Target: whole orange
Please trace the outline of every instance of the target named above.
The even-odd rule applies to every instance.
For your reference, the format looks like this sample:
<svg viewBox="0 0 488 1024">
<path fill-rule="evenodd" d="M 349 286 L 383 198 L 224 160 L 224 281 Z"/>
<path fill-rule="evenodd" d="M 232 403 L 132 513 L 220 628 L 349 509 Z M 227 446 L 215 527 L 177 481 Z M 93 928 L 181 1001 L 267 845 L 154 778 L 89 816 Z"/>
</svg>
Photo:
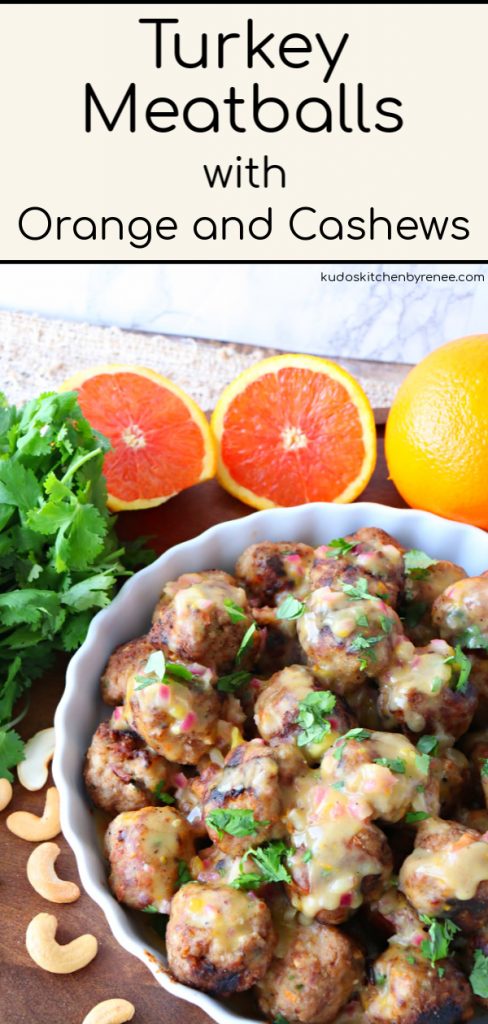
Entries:
<svg viewBox="0 0 488 1024">
<path fill-rule="evenodd" d="M 405 501 L 413 507 L 430 511 L 450 519 L 465 522 L 488 529 L 488 334 L 458 339 L 442 346 L 431 353 L 412 369 L 400 387 L 392 405 L 386 427 L 385 448 L 389 474 Z"/>
</svg>

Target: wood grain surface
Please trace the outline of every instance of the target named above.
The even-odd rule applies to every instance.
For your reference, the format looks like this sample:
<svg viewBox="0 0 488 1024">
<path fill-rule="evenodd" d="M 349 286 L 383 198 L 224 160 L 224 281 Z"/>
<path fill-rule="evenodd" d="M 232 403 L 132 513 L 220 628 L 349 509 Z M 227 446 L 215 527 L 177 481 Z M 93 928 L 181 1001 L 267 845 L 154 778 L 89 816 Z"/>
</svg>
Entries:
<svg viewBox="0 0 488 1024">
<path fill-rule="evenodd" d="M 116 996 L 128 999 L 136 1005 L 135 1024 L 202 1024 L 210 1019 L 198 1009 L 167 994 L 157 983 L 144 965 L 119 947 L 112 936 L 100 910 L 84 893 L 76 903 L 64 907 L 48 903 L 32 890 L 27 880 L 25 866 L 33 845 L 16 838 L 5 828 L 5 819 L 10 810 L 24 808 L 41 814 L 45 793 L 28 793 L 16 783 L 12 804 L 0 817 L 0 1024 L 80 1024 L 88 1011 L 96 1002 Z M 159 508 L 120 516 L 119 531 L 124 538 L 145 534 L 154 536 L 153 545 L 160 553 L 174 544 L 194 536 L 217 522 L 240 517 L 252 511 L 222 490 L 216 482 L 210 481 L 192 488 Z M 87 968 L 73 975 L 57 976 L 44 972 L 30 960 L 25 947 L 25 932 L 30 919 L 39 912 L 55 913 L 59 921 L 58 939 L 63 943 L 86 931 L 96 934 L 99 942 L 99 954 Z M 30 710 L 20 730 L 26 739 L 40 728 L 51 725 L 64 682 L 64 664 L 34 686 Z M 405 507 L 402 499 L 388 480 L 380 435 L 378 464 L 373 479 L 361 498 L 396 507 Z M 62 851 L 57 863 L 60 876 L 78 881 L 75 860 L 64 838 L 56 839 Z"/>
</svg>

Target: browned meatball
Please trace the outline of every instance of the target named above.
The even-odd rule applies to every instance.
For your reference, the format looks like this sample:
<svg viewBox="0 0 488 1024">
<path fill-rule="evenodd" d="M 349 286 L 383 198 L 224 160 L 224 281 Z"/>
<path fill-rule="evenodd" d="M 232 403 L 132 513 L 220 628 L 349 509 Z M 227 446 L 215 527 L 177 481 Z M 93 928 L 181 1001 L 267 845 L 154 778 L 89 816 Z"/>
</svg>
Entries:
<svg viewBox="0 0 488 1024">
<path fill-rule="evenodd" d="M 478 729 L 488 728 L 488 651 L 480 651 L 474 652 L 470 651 L 466 653 L 471 663 L 470 681 L 476 692 L 478 700 L 473 719 L 473 726 Z"/>
<path fill-rule="evenodd" d="M 266 905 L 252 893 L 238 891 L 228 886 L 194 883 L 183 886 L 173 899 L 166 935 L 167 952 L 169 967 L 176 979 L 190 986 L 222 996 L 226 996 L 248 989 L 264 975 L 272 958 L 275 940 L 270 913 Z"/>
<path fill-rule="evenodd" d="M 380 929 L 388 937 L 395 936 L 395 942 L 404 946 L 414 946 L 419 948 L 422 942 L 427 939 L 426 931 L 417 913 L 404 896 L 395 886 L 389 886 L 380 896 L 377 900 L 372 901 L 366 908 L 368 919 L 376 929 Z"/>
<path fill-rule="evenodd" d="M 443 640 L 434 639 L 425 648 L 415 648 L 411 642 L 404 637 L 399 637 L 394 646 L 390 663 L 378 676 L 380 690 L 379 707 L 384 721 L 392 726 L 398 725 L 407 732 L 413 734 L 425 733 L 436 736 L 442 746 L 450 746 L 469 728 L 477 703 L 476 691 L 469 680 L 460 675 L 462 668 L 453 648 Z"/>
<path fill-rule="evenodd" d="M 405 860 L 400 871 L 400 889 L 419 913 L 435 917 L 449 917 L 464 931 L 471 932 L 488 921 L 488 843 L 477 831 L 466 828 L 457 822 L 430 817 L 419 825 L 414 850 Z"/>
<path fill-rule="evenodd" d="M 157 805 L 161 800 L 161 796 L 165 791 L 169 773 L 169 765 L 165 759 L 148 748 L 138 736 L 112 728 L 110 722 L 103 722 L 96 730 L 86 756 L 84 777 L 89 796 L 96 806 L 111 814 L 133 810 L 150 805 Z"/>
<path fill-rule="evenodd" d="M 147 636 L 142 636 L 123 644 L 116 649 L 110 657 L 101 677 L 100 683 L 102 700 L 109 705 L 114 706 L 124 704 L 128 682 L 142 661 L 147 661 L 150 655 L 157 647 Z"/>
<path fill-rule="evenodd" d="M 432 761 L 428 759 L 425 765 L 411 742 L 403 734 L 380 732 L 370 732 L 358 729 L 335 742 L 325 755 L 321 764 L 321 776 L 327 784 L 360 802 L 363 817 L 381 818 L 386 822 L 398 822 L 409 810 L 437 812 L 439 807 L 438 784 L 432 775 Z"/>
<path fill-rule="evenodd" d="M 488 648 L 488 575 L 484 574 L 480 576 L 462 579 L 447 588 L 435 601 L 432 610 L 432 621 L 439 630 L 441 636 L 450 642 L 474 650 Z"/>
<path fill-rule="evenodd" d="M 317 762 L 337 738 L 355 725 L 355 719 L 343 701 L 329 692 L 317 689 L 314 678 L 304 666 L 292 665 L 274 674 L 256 702 L 255 711 L 255 722 L 260 736 L 273 746 L 282 743 L 298 743 L 310 763 Z M 309 719 L 317 727 L 310 733 L 311 739 L 307 741 L 306 723 Z"/>
<path fill-rule="evenodd" d="M 348 705 L 356 719 L 358 725 L 367 729 L 379 731 L 385 727 L 378 705 L 379 697 L 379 691 L 377 686 L 372 680 L 368 680 L 358 688 L 348 693 L 347 698 Z"/>
<path fill-rule="evenodd" d="M 268 1020 L 284 1017 L 291 1024 L 330 1024 L 360 984 L 364 968 L 364 959 L 359 949 L 351 939 L 337 929 L 314 921 L 306 924 L 291 923 L 280 937 L 279 948 L 265 975 L 257 984 L 258 1004 Z"/>
<path fill-rule="evenodd" d="M 488 807 L 488 729 L 470 733 L 464 738 L 462 746 L 465 753 L 468 757 L 471 770 L 472 793 L 478 801 Z"/>
<path fill-rule="evenodd" d="M 440 790 L 441 817 L 455 816 L 454 813 L 465 797 L 469 790 L 470 774 L 470 768 L 468 760 L 461 750 L 454 748 L 447 748 L 436 757 L 432 759 L 432 767 L 433 775 L 439 780 Z"/>
<path fill-rule="evenodd" d="M 389 662 L 397 638 L 402 632 L 400 620 L 394 611 L 380 599 L 370 595 L 364 588 L 366 584 L 364 577 L 361 588 L 336 590 L 326 587 L 313 591 L 306 603 L 305 610 L 297 625 L 299 641 L 304 651 L 309 668 L 317 678 L 339 694 L 345 694 L 361 685 L 366 676 L 375 677 L 385 669 Z"/>
<path fill-rule="evenodd" d="M 205 821 L 210 839 L 226 853 L 236 857 L 244 853 L 248 848 L 259 845 L 268 839 L 282 833 L 280 822 L 281 805 L 278 766 L 272 751 L 260 740 L 253 740 L 238 746 L 227 755 L 223 769 L 211 782 L 207 789 L 204 807 Z M 236 818 L 242 825 L 235 830 Z M 230 812 L 230 823 L 226 819 L 226 812 Z"/>
<path fill-rule="evenodd" d="M 288 892 L 293 906 L 307 916 L 328 924 L 341 924 L 367 899 L 378 898 L 392 870 L 392 855 L 385 836 L 377 827 L 365 820 L 363 801 L 340 790 L 335 790 L 321 783 L 313 771 L 295 780 L 294 793 L 285 820 L 294 850 L 286 862 L 293 879 Z"/>
<path fill-rule="evenodd" d="M 396 604 L 400 588 L 403 582 L 403 548 L 396 540 L 383 530 L 373 527 L 364 527 L 350 535 L 316 549 L 313 566 L 310 572 L 311 589 L 326 586 L 334 586 L 333 581 L 344 576 L 344 581 L 356 585 L 359 575 L 367 579 L 369 592 L 387 600 L 392 606 Z"/>
<path fill-rule="evenodd" d="M 259 675 L 268 675 L 281 668 L 304 660 L 303 652 L 299 644 L 297 634 L 297 624 L 295 620 L 285 620 L 278 617 L 278 608 L 266 606 L 264 607 L 254 607 L 252 611 L 253 617 L 260 630 L 260 646 L 256 653 L 255 670 Z"/>
<path fill-rule="evenodd" d="M 250 546 L 242 554 L 236 562 L 235 573 L 238 583 L 244 587 L 252 604 L 272 606 L 279 603 L 280 596 L 292 593 L 299 599 L 303 599 L 308 590 L 307 572 L 314 555 L 313 548 L 301 543 L 264 541 Z"/>
<path fill-rule="evenodd" d="M 153 641 L 166 646 L 177 658 L 210 666 L 218 673 L 224 673 L 232 669 L 242 641 L 253 621 L 246 594 L 228 574 L 220 572 L 208 572 L 199 574 L 187 574 L 166 587 L 162 597 L 154 612 L 153 623 L 149 636 Z M 247 658 L 251 656 L 254 649 L 259 647 L 258 632 L 251 637 Z"/>
<path fill-rule="evenodd" d="M 194 672 L 198 670 L 199 675 L 193 675 L 190 681 L 183 682 L 171 677 L 165 677 L 161 683 L 155 672 L 147 674 L 146 662 L 142 662 L 128 684 L 124 714 L 125 720 L 140 735 L 150 748 L 163 755 L 170 761 L 185 764 L 196 764 L 202 756 L 215 743 L 220 708 L 219 699 L 213 685 L 214 678 L 210 669 L 195 665 L 182 666 Z"/>
<path fill-rule="evenodd" d="M 450 960 L 443 960 L 433 967 L 417 949 L 393 944 L 374 962 L 371 983 L 362 990 L 361 999 L 369 1024 L 435 1024 L 457 1024 L 472 1017 L 472 999 L 470 987 L 465 977 Z"/>
<path fill-rule="evenodd" d="M 167 807 L 147 807 L 134 811 L 121 813 L 109 824 L 105 838 L 105 846 L 110 865 L 109 883 L 113 893 L 120 902 L 137 909 L 143 909 L 149 906 L 162 913 L 167 913 L 178 884 L 180 865 L 186 866 L 194 855 L 194 845 L 189 826 L 174 809 Z"/>
<path fill-rule="evenodd" d="M 406 570 L 400 614 L 404 622 L 405 630 L 408 636 L 416 646 L 423 646 L 436 637 L 436 630 L 433 624 L 431 615 L 434 602 L 449 586 L 466 577 L 465 570 L 450 561 L 438 560 L 426 568 Z"/>
</svg>

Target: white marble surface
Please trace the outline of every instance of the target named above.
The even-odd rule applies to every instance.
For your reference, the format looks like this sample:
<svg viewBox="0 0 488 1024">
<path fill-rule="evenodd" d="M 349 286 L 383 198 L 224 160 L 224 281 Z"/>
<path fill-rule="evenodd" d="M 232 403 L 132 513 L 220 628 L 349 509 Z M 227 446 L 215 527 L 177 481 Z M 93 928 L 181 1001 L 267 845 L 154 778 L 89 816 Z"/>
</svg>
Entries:
<svg viewBox="0 0 488 1024">
<path fill-rule="evenodd" d="M 292 350 L 414 363 L 431 349 L 449 339 L 472 333 L 488 333 L 488 264 L 451 265 L 413 264 L 296 265 L 151 265 L 91 264 L 69 265 L 3 264 L 0 268 L 0 308 L 93 323 L 259 344 Z M 484 275 L 485 281 L 425 282 L 406 281 L 321 282 L 321 272 L 332 274 L 384 273 Z"/>
</svg>

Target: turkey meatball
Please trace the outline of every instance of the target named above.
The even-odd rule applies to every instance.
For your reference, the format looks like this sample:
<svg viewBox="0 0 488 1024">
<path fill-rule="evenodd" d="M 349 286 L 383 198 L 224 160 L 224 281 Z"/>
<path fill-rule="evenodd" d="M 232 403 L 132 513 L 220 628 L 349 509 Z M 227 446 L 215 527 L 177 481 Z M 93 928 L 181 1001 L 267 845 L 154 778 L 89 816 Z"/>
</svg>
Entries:
<svg viewBox="0 0 488 1024">
<path fill-rule="evenodd" d="M 177 658 L 210 666 L 218 673 L 224 673 L 232 669 L 242 641 L 253 622 L 245 591 L 225 572 L 208 572 L 199 574 L 187 574 L 174 583 L 167 585 L 161 599 L 154 612 L 153 623 L 149 636 L 156 643 L 166 646 Z M 247 656 L 251 655 L 254 647 L 260 647 L 257 632 L 251 639 Z"/>
<path fill-rule="evenodd" d="M 314 556 L 313 549 L 306 544 L 298 543 L 264 541 L 250 546 L 242 554 L 237 561 L 235 568 L 235 574 L 238 582 L 246 591 L 252 604 L 259 606 L 273 606 L 279 603 L 279 598 L 290 593 L 302 600 L 308 591 L 307 573 Z"/>
<path fill-rule="evenodd" d="M 368 822 L 362 799 L 324 785 L 312 771 L 295 781 L 293 803 L 286 815 L 285 820 L 294 850 L 286 860 L 293 880 L 288 888 L 290 900 L 295 908 L 307 916 L 326 924 L 341 924 L 367 899 L 373 899 L 379 896 L 392 871 L 392 855 L 385 836 L 376 826 Z"/>
<path fill-rule="evenodd" d="M 335 742 L 325 755 L 321 764 L 321 776 L 327 784 L 361 801 L 364 817 L 378 817 L 387 822 L 398 822 L 409 810 L 437 812 L 439 807 L 438 786 L 432 775 L 432 762 L 428 759 L 425 765 L 411 742 L 400 734 L 367 731 L 357 729 Z"/>
<path fill-rule="evenodd" d="M 310 669 L 317 678 L 339 694 L 345 694 L 361 685 L 366 676 L 375 677 L 388 666 L 397 637 L 402 631 L 400 620 L 394 611 L 381 600 L 370 595 L 364 588 L 338 591 L 325 587 L 313 592 L 306 603 L 305 612 L 298 621 L 298 636 Z"/>
<path fill-rule="evenodd" d="M 325 751 L 337 738 L 355 725 L 355 719 L 341 699 L 328 691 L 317 690 L 313 675 L 304 667 L 299 665 L 291 665 L 271 677 L 268 684 L 258 698 L 255 708 L 255 722 L 260 735 L 264 740 L 272 745 L 283 743 L 296 742 L 311 763 L 318 762 Z M 310 725 L 315 727 L 310 732 Z M 307 721 L 309 725 L 308 732 L 306 726 Z"/>
<path fill-rule="evenodd" d="M 451 643 L 474 650 L 486 650 L 488 646 L 488 575 L 484 574 L 480 576 L 462 579 L 447 588 L 435 601 L 432 610 L 432 618 L 434 625 L 440 630 L 440 635 Z"/>
<path fill-rule="evenodd" d="M 356 584 L 360 575 L 366 579 L 369 592 L 385 599 L 394 606 L 397 600 L 400 588 L 403 582 L 403 548 L 396 540 L 383 530 L 372 527 L 364 527 L 352 534 L 316 549 L 310 575 L 311 589 L 326 586 L 333 586 L 333 581 L 344 577 L 344 582 Z"/>
<path fill-rule="evenodd" d="M 264 976 L 272 959 L 275 940 L 270 913 L 266 905 L 252 893 L 238 891 L 228 886 L 196 883 L 189 883 L 181 888 L 172 901 L 171 911 L 166 933 L 166 943 L 169 968 L 176 979 L 187 985 L 221 996 L 227 996 L 247 989 Z"/>
<path fill-rule="evenodd" d="M 351 939 L 337 929 L 314 921 L 301 924 L 291 923 L 280 937 L 279 955 L 274 957 L 266 973 L 257 986 L 259 1006 L 268 1020 L 284 1017 L 290 1024 L 330 1024 L 360 984 L 364 967 L 364 959 L 359 949 Z"/>
<path fill-rule="evenodd" d="M 151 748 L 171 761 L 183 764 L 196 764 L 202 756 L 215 743 L 219 713 L 219 699 L 212 684 L 214 678 L 210 670 L 197 665 L 183 666 L 192 672 L 191 680 L 184 682 L 170 676 L 165 676 L 162 682 L 153 671 L 148 673 L 144 661 L 129 681 L 124 712 L 125 719 Z"/>
<path fill-rule="evenodd" d="M 112 728 L 110 722 L 103 722 L 96 730 L 86 756 L 84 777 L 89 796 L 95 805 L 110 814 L 134 810 L 151 805 L 157 805 L 165 789 L 169 774 L 169 765 L 165 759 L 148 748 L 138 736 Z"/>
<path fill-rule="evenodd" d="M 404 949 L 393 943 L 375 962 L 371 972 L 371 982 L 361 991 L 361 999 L 369 1024 L 432 1024 L 437 1021 L 441 1024 L 457 1024 L 472 1017 L 472 998 L 469 984 L 459 969 L 449 960 L 443 960 L 433 967 L 415 947 Z"/>
<path fill-rule="evenodd" d="M 142 636 L 123 644 L 116 649 L 110 657 L 101 677 L 101 694 L 103 702 L 112 706 L 122 705 L 125 700 L 128 681 L 141 664 L 148 659 L 150 655 L 157 647 L 147 636 Z"/>
<path fill-rule="evenodd" d="M 466 573 L 461 567 L 449 561 L 439 560 L 426 568 L 406 570 L 400 613 L 408 636 L 416 646 L 423 646 L 436 637 L 436 630 L 432 621 L 432 607 L 436 599 L 450 586 L 460 580 L 466 578 Z"/>
<path fill-rule="evenodd" d="M 250 847 L 258 846 L 269 838 L 282 834 L 280 823 L 281 806 L 278 765 L 272 751 L 260 740 L 253 740 L 248 743 L 241 744 L 227 755 L 223 769 L 211 782 L 206 791 L 204 810 L 205 821 L 210 839 L 223 851 L 234 857 L 240 856 Z"/>
<path fill-rule="evenodd" d="M 450 746 L 469 728 L 477 703 L 476 693 L 453 648 L 443 640 L 434 639 L 425 648 L 415 648 L 411 642 L 404 637 L 399 637 L 394 646 L 390 663 L 378 676 L 380 692 L 379 707 L 384 721 L 391 726 L 398 725 L 411 734 L 428 733 L 436 736 L 442 746 Z"/>
<path fill-rule="evenodd" d="M 120 813 L 109 825 L 105 837 L 105 847 L 110 866 L 109 883 L 113 893 L 119 901 L 133 908 L 141 910 L 149 906 L 161 913 L 168 913 L 172 898 L 177 888 L 181 864 L 187 865 L 194 855 L 194 846 L 190 828 L 176 811 L 168 807 L 147 807 L 134 811 Z"/>
<path fill-rule="evenodd" d="M 488 842 L 477 831 L 466 828 L 457 822 L 430 817 L 419 825 L 414 850 L 405 860 L 400 871 L 400 888 L 418 913 L 440 918 L 449 917 L 464 931 L 470 932 L 488 922 Z"/>
</svg>

